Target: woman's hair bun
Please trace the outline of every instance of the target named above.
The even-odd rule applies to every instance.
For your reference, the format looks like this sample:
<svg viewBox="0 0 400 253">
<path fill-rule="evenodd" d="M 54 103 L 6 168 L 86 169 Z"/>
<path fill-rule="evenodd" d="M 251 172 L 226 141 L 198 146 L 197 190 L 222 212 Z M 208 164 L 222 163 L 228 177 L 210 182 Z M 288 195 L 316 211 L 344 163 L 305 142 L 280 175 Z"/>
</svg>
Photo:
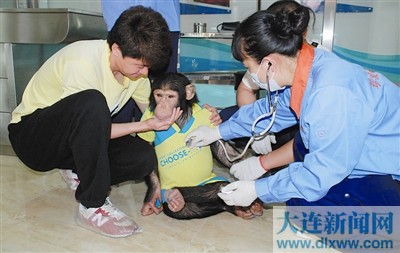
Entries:
<svg viewBox="0 0 400 253">
<path fill-rule="evenodd" d="M 307 27 L 310 19 L 310 12 L 308 7 L 303 6 L 299 6 L 299 7 L 291 11 L 283 9 L 275 13 L 273 19 L 269 19 L 272 31 L 276 34 L 283 39 L 288 38 L 293 34 L 302 36 L 307 31 Z"/>
</svg>

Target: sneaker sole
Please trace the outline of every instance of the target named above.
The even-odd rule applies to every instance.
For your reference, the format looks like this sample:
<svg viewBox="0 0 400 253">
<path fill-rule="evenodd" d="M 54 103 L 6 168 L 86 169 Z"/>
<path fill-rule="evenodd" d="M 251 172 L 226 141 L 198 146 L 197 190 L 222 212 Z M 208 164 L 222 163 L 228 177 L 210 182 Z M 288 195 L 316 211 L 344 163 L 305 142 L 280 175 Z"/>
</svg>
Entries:
<svg viewBox="0 0 400 253">
<path fill-rule="evenodd" d="M 108 237 L 115 238 L 120 238 L 127 237 L 132 235 L 136 232 L 134 228 L 131 233 L 127 234 L 117 235 L 104 233 L 104 232 L 97 230 L 92 227 L 87 225 L 88 224 L 83 223 L 78 216 L 80 214 L 76 214 L 75 217 L 75 222 L 80 226 L 86 229 L 90 230 L 94 232 Z"/>
</svg>

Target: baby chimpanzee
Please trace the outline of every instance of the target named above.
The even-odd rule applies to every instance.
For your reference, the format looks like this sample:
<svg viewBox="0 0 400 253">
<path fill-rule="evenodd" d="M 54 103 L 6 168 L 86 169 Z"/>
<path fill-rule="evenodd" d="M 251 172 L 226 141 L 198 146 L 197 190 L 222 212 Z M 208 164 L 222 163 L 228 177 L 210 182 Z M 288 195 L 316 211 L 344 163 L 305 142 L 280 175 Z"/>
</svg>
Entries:
<svg viewBox="0 0 400 253">
<path fill-rule="evenodd" d="M 152 85 L 152 93 L 150 99 L 150 106 L 143 115 L 142 120 L 155 116 L 159 118 L 168 117 L 173 109 L 178 107 L 183 111 L 181 115 L 169 129 L 162 131 L 155 131 L 140 133 L 139 136 L 145 140 L 154 144 L 155 149 L 158 160 L 158 174 L 161 182 L 162 198 L 159 208 L 163 210 L 166 215 L 178 219 L 203 218 L 226 211 L 246 219 L 250 219 L 263 213 L 263 208 L 260 202 L 256 200 L 248 207 L 227 206 L 217 195 L 221 188 L 229 183 L 228 180 L 213 173 L 213 158 L 209 146 L 190 149 L 183 140 L 189 132 L 201 125 L 213 126 L 210 120 L 211 112 L 199 104 L 194 85 L 190 83 L 187 77 L 179 73 L 165 73 L 154 81 Z M 148 189 L 144 203 L 151 201 L 146 197 L 155 189 L 154 184 L 160 183 L 155 178 L 147 181 Z M 153 205 L 145 204 L 142 209 L 142 214 L 147 215 L 160 212 L 153 210 Z"/>
</svg>

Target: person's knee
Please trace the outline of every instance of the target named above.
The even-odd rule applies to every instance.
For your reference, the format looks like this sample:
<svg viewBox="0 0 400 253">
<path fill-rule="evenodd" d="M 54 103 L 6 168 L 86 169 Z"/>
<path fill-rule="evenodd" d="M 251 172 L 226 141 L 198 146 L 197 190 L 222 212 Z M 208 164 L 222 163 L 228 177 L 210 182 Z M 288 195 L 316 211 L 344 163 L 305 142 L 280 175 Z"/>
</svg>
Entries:
<svg viewBox="0 0 400 253">
<path fill-rule="evenodd" d="M 80 114 L 83 115 L 87 119 L 91 119 L 95 121 L 95 122 L 101 119 L 105 119 L 110 120 L 110 113 L 105 96 L 98 90 L 91 89 L 87 90 L 81 92 L 77 94 L 78 98 L 76 102 L 79 109 Z"/>
<path fill-rule="evenodd" d="M 87 108 L 91 110 L 95 110 L 97 108 L 104 109 L 104 107 L 108 108 L 107 106 L 107 102 L 105 97 L 100 91 L 92 89 L 91 89 L 80 92 L 81 93 L 77 94 L 79 97 L 79 104 L 83 110 L 84 109 Z"/>
<path fill-rule="evenodd" d="M 128 135 L 119 138 L 111 139 L 109 145 L 109 158 L 114 180 L 113 184 L 128 180 L 141 180 L 143 179 L 156 169 L 157 163 L 156 155 L 153 147 L 148 143 L 142 140 L 138 137 Z"/>
</svg>

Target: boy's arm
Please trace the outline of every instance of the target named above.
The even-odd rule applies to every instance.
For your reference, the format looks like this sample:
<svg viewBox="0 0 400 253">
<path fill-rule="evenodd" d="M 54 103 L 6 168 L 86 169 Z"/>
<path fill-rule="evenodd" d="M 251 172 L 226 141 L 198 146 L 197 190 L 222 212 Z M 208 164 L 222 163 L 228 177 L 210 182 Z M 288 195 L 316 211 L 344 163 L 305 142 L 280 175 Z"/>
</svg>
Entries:
<svg viewBox="0 0 400 253">
<path fill-rule="evenodd" d="M 143 132 L 157 130 L 165 130 L 169 128 L 176 120 L 180 116 L 182 112 L 179 108 L 174 108 L 172 114 L 169 118 L 162 120 L 152 117 L 143 121 L 138 122 L 120 123 L 113 123 L 111 127 L 111 136 L 110 134 L 111 139 L 120 137 L 134 133 L 138 133 Z"/>
</svg>

